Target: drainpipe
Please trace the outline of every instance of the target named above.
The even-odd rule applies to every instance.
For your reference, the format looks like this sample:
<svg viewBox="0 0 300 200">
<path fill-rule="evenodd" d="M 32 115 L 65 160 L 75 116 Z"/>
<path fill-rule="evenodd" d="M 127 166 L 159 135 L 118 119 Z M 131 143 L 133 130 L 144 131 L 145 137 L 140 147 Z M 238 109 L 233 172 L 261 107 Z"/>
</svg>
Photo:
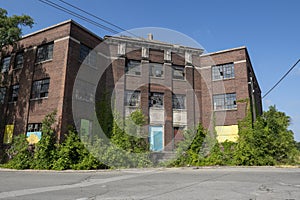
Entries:
<svg viewBox="0 0 300 200">
<path fill-rule="evenodd" d="M 255 99 L 254 92 L 255 92 L 253 83 L 253 79 L 254 78 L 250 77 L 250 84 L 249 82 L 251 89 L 251 94 L 252 104 L 252 108 L 253 122 L 257 121 L 256 120 L 256 112 Z"/>
</svg>

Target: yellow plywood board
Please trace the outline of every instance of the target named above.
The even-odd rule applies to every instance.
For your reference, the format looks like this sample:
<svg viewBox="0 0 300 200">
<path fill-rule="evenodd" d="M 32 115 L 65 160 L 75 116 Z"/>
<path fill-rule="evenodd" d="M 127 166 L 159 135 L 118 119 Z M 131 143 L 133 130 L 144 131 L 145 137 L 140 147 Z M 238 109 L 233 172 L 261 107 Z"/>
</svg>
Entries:
<svg viewBox="0 0 300 200">
<path fill-rule="evenodd" d="M 6 125 L 5 128 L 5 130 L 3 142 L 4 144 L 8 144 L 12 143 L 13 134 L 14 126 L 15 125 Z"/>
<path fill-rule="evenodd" d="M 216 126 L 215 128 L 217 135 L 217 139 L 219 143 L 224 142 L 227 140 L 228 141 L 236 142 L 238 138 L 238 125 L 232 125 L 228 126 Z"/>
</svg>

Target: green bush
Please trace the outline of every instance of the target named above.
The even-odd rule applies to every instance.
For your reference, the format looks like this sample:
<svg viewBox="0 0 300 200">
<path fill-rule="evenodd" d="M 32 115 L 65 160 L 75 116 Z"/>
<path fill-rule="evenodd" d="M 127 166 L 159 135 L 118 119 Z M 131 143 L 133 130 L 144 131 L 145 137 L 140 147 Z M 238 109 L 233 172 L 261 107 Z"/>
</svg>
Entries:
<svg viewBox="0 0 300 200">
<path fill-rule="evenodd" d="M 64 142 L 58 146 L 57 153 L 57 158 L 54 162 L 53 165 L 53 169 L 57 170 L 74 169 L 97 169 L 101 167 L 102 166 L 100 162 L 93 156 L 92 156 L 81 141 L 78 135 L 78 133 L 73 130 L 69 130 L 68 134 L 67 134 Z"/>
<path fill-rule="evenodd" d="M 31 151 L 29 149 L 29 144 L 27 140 L 26 141 L 26 137 L 24 134 L 20 134 L 20 135 L 14 137 L 13 139 L 13 143 L 12 143 L 10 148 L 7 150 L 7 154 L 9 158 L 11 158 L 8 163 L 4 164 L 3 167 L 18 169 L 26 169 L 30 168 L 33 160 L 33 156 Z"/>
<path fill-rule="evenodd" d="M 137 167 L 145 167 L 152 166 L 152 163 L 150 159 L 149 145 L 148 144 L 143 131 L 143 127 L 146 122 L 145 117 L 140 109 L 132 112 L 128 118 L 124 121 L 116 117 L 114 120 L 113 124 L 111 140 L 106 142 L 98 137 L 96 140 L 97 142 L 93 144 L 93 148 L 97 148 L 98 151 L 94 152 L 100 160 L 112 165 L 114 167 L 120 168 Z"/>
<path fill-rule="evenodd" d="M 40 141 L 36 144 L 34 154 L 34 160 L 32 164 L 32 168 L 37 169 L 52 169 L 53 163 L 57 156 L 56 145 L 56 134 L 53 127 L 56 121 L 56 111 L 55 111 L 47 115 L 46 116 L 42 123 L 42 136 Z"/>
<path fill-rule="evenodd" d="M 244 120 L 240 122 L 239 127 L 239 137 L 238 142 L 235 153 L 235 161 L 237 165 L 265 165 L 288 164 L 294 164 L 299 153 L 296 147 L 296 144 L 293 137 L 293 132 L 287 129 L 290 123 L 290 117 L 286 116 L 285 113 L 277 111 L 276 106 L 271 106 L 268 111 L 264 112 L 262 116 L 258 118 L 256 122 L 252 124 L 250 112 Z"/>
</svg>

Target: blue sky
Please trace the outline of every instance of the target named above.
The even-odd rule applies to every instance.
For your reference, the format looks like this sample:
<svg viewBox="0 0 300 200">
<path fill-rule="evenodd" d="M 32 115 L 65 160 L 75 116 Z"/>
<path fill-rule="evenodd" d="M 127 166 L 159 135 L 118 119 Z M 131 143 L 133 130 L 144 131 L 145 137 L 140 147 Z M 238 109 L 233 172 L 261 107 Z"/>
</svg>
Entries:
<svg viewBox="0 0 300 200">
<path fill-rule="evenodd" d="M 168 1 L 154 0 L 150 1 L 134 0 L 127 1 L 121 0 L 98 1 L 89 0 L 75 1 L 65 0 L 113 23 L 118 25 L 125 29 L 130 29 L 144 27 L 158 27 L 167 28 L 178 31 L 187 35 L 195 40 L 199 43 L 209 52 L 242 46 L 247 46 L 256 75 L 263 93 L 267 92 L 281 77 L 300 57 L 300 25 L 299 27 L 300 14 L 299 9 L 300 5 L 300 1 L 294 0 L 283 1 L 269 0 L 262 1 L 254 0 L 250 1 L 242 0 L 217 0 L 203 1 L 199 0 L 189 1 Z M 41 3 L 36 0 L 28 0 L 24 1 L 16 0 L 0 0 L 0 7 L 8 10 L 9 15 L 16 14 L 27 14 L 33 17 L 36 23 L 32 29 L 24 28 L 24 34 L 26 34 L 71 18 L 83 25 L 100 36 L 112 34 L 81 20 Z M 279 110 L 292 117 L 292 124 L 290 128 L 295 132 L 295 140 L 300 141 L 300 96 L 299 90 L 300 82 L 300 63 L 279 86 L 263 100 L 265 110 L 270 105 L 276 105 Z"/>
</svg>

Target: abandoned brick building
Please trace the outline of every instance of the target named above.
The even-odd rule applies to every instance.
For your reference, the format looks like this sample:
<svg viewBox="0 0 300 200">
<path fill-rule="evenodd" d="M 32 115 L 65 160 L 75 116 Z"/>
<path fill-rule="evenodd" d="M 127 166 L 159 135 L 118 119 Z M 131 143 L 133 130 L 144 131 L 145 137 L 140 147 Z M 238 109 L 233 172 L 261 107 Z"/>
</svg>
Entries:
<svg viewBox="0 0 300 200">
<path fill-rule="evenodd" d="M 176 142 L 182 139 L 182 130 L 202 123 L 205 128 L 216 130 L 218 142 L 227 140 L 236 141 L 238 134 L 238 121 L 244 118 L 249 109 L 252 113 L 253 119 L 262 112 L 261 93 L 246 47 L 242 47 L 211 53 L 203 53 L 203 49 L 172 44 L 154 40 L 151 34 L 147 39 L 119 36 L 112 36 L 100 37 L 73 21 L 69 20 L 25 36 L 14 46 L 6 49 L 1 55 L 1 65 L 2 81 L 0 89 L 0 118 L 1 122 L 0 137 L 1 146 L 11 143 L 13 135 L 25 134 L 29 137 L 41 138 L 41 122 L 46 115 L 55 110 L 57 111 L 57 122 L 56 126 L 58 138 L 62 138 L 69 125 L 76 123 L 87 132 L 91 132 L 95 122 L 92 117 L 85 116 L 79 121 L 74 122 L 72 103 L 74 98 L 89 105 L 95 105 L 96 98 L 103 93 L 96 93 L 105 87 L 107 92 L 114 92 L 115 106 L 122 117 L 128 116 L 133 110 L 140 108 L 146 117 L 148 122 L 150 148 L 154 151 L 172 150 Z M 93 77 L 97 75 L 100 67 L 105 68 L 108 66 L 98 79 L 101 83 L 94 87 L 95 94 L 74 89 L 75 80 L 82 66 L 88 67 Z M 106 48 L 109 53 L 104 55 L 93 48 L 106 41 L 102 48 Z M 99 57 L 106 57 L 109 63 L 99 65 Z M 91 80 L 80 80 L 88 85 Z"/>
</svg>

